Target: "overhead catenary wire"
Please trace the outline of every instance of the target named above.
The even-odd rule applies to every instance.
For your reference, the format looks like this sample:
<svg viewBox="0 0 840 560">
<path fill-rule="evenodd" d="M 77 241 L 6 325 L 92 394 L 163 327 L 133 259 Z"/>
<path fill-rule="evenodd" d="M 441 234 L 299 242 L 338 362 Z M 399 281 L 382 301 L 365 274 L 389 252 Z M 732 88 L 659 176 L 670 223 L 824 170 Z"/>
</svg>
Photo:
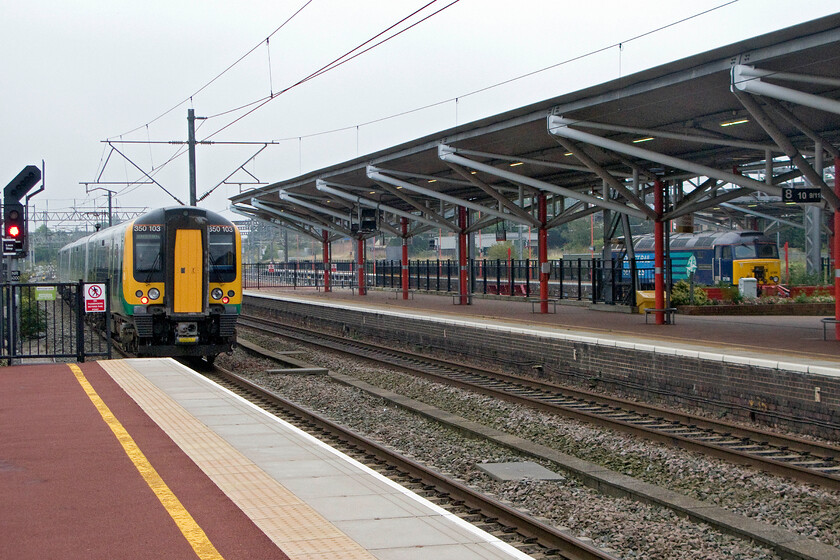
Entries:
<svg viewBox="0 0 840 560">
<path fill-rule="evenodd" d="M 121 137 L 137 131 L 153 123 L 167 115 L 185 103 L 191 102 L 193 97 L 204 90 L 241 62 L 264 44 L 268 42 L 268 39 L 276 34 L 281 30 L 307 7 L 311 4 L 313 0 L 307 0 L 303 5 L 290 16 L 279 26 L 275 30 L 270 33 L 266 39 L 262 40 L 231 64 L 189 96 L 151 120 L 144 124 L 117 136 Z M 115 135 L 107 139 L 109 140 L 115 138 Z"/>
<path fill-rule="evenodd" d="M 208 117 L 210 119 L 239 110 L 246 107 L 257 104 L 258 105 L 232 121 L 205 138 L 205 140 L 214 136 L 251 114 L 274 99 L 287 92 L 352 60 L 389 41 L 459 2 L 459 0 L 453 0 L 447 5 L 363 50 L 359 50 L 413 17 L 439 0 L 433 0 L 411 13 L 346 53 L 307 76 L 278 92 L 244 106 Z"/>
</svg>

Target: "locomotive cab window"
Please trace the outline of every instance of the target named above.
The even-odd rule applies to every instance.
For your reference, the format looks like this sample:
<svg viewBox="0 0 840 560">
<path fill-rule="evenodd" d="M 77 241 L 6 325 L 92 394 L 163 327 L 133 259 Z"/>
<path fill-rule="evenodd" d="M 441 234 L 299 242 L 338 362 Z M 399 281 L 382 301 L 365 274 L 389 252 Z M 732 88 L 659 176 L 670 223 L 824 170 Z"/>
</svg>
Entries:
<svg viewBox="0 0 840 560">
<path fill-rule="evenodd" d="M 163 257 L 162 253 L 163 237 L 162 233 L 142 232 L 134 231 L 134 276 L 136 281 L 143 282 L 164 282 L 163 267 Z"/>
<path fill-rule="evenodd" d="M 208 232 L 209 244 L 209 281 L 222 283 L 234 281 L 236 277 L 236 266 L 235 237 L 233 233 L 224 231 L 218 232 Z"/>
<path fill-rule="evenodd" d="M 778 248 L 775 243 L 757 243 L 756 246 L 757 254 L 757 258 L 770 259 L 778 259 L 779 257 Z"/>
</svg>

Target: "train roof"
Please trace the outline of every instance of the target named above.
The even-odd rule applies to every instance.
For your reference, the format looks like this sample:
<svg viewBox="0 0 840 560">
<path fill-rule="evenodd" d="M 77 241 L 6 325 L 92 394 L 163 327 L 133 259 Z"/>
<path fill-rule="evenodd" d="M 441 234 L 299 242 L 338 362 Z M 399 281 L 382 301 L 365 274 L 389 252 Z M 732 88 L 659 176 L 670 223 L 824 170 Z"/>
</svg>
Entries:
<svg viewBox="0 0 840 560">
<path fill-rule="evenodd" d="M 140 224 L 162 224 L 168 221 L 167 219 L 179 214 L 197 216 L 205 216 L 210 224 L 217 225 L 234 225 L 231 221 L 219 214 L 215 212 L 201 208 L 186 206 L 172 206 L 153 210 L 135 219 L 135 223 Z"/>
<path fill-rule="evenodd" d="M 215 212 L 201 208 L 185 206 L 173 206 L 152 210 L 143 215 L 136 218 L 96 232 L 72 242 L 61 248 L 60 252 L 70 249 L 75 246 L 81 246 L 99 239 L 107 239 L 124 231 L 133 224 L 161 224 L 166 223 L 166 219 L 179 212 L 206 217 L 209 223 L 213 225 L 234 225 L 230 220 Z"/>
<path fill-rule="evenodd" d="M 758 231 L 724 231 L 720 232 L 682 233 L 670 233 L 670 249 L 689 248 L 710 248 L 716 245 L 729 245 L 747 242 L 776 243 L 773 239 Z M 652 233 L 635 237 L 634 246 L 635 250 L 653 250 L 654 244 L 654 237 Z"/>
</svg>

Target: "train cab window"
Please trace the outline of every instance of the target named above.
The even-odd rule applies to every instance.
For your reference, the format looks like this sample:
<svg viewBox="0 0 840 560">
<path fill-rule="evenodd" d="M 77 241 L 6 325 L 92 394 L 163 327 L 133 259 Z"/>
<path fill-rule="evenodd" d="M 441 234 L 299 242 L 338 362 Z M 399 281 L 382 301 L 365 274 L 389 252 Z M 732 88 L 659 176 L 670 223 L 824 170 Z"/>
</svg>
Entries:
<svg viewBox="0 0 840 560">
<path fill-rule="evenodd" d="M 732 260 L 732 246 L 726 245 L 720 247 L 721 251 L 720 254 L 720 258 L 723 260 Z"/>
<path fill-rule="evenodd" d="M 143 282 L 160 282 L 164 281 L 163 269 L 163 259 L 162 252 L 163 238 L 162 233 L 134 232 L 134 276 L 136 281 Z"/>
<path fill-rule="evenodd" d="M 209 252 L 209 282 L 232 282 L 236 277 L 236 264 L 235 237 L 232 232 L 208 232 Z"/>
<path fill-rule="evenodd" d="M 775 243 L 756 243 L 757 256 L 758 258 L 771 259 L 778 259 L 779 257 L 778 248 Z"/>
</svg>

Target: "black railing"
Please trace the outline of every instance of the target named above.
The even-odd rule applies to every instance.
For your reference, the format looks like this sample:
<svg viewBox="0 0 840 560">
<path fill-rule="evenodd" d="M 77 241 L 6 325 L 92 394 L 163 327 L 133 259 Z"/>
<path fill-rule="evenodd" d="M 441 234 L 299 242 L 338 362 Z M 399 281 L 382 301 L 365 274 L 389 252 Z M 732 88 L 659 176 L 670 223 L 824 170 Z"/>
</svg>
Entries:
<svg viewBox="0 0 840 560">
<path fill-rule="evenodd" d="M 106 320 L 110 313 L 109 281 L 92 284 L 80 282 L 70 283 L 9 283 L 0 285 L 0 358 L 6 360 L 28 359 L 32 358 L 73 359 L 82 362 L 88 357 L 100 356 L 111 358 L 110 321 Z"/>
<path fill-rule="evenodd" d="M 616 304 L 635 305 L 635 291 L 641 289 L 653 289 L 652 263 L 649 259 L 604 261 L 598 258 L 574 257 L 550 261 L 549 297 L 553 299 L 568 299 Z M 539 292 L 540 264 L 534 260 L 473 259 L 469 264 L 471 293 L 515 297 L 532 297 Z M 245 288 L 321 288 L 324 284 L 324 262 L 290 262 L 247 264 L 243 266 Z M 459 266 L 455 260 L 409 260 L 408 267 L 409 290 L 429 292 L 457 293 L 459 286 Z M 397 289 L 402 287 L 402 265 L 400 260 L 384 260 L 365 263 L 366 287 Z M 348 261 L 330 263 L 330 287 L 336 289 L 353 289 L 358 287 L 357 263 Z"/>
</svg>

